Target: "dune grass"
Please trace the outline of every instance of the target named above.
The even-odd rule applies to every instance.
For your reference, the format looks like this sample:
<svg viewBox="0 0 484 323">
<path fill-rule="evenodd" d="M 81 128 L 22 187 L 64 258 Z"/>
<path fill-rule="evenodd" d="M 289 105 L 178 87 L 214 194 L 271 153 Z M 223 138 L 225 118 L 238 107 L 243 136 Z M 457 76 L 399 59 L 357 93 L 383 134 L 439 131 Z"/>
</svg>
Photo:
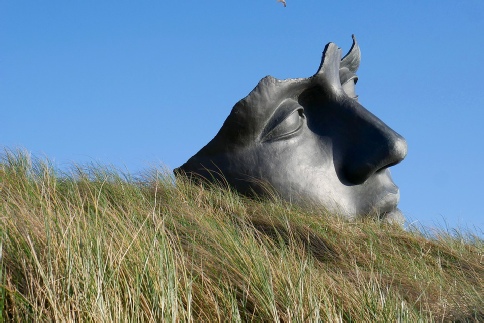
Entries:
<svg viewBox="0 0 484 323">
<path fill-rule="evenodd" d="M 175 182 L 169 173 L 155 169 L 137 177 L 100 166 L 72 167 L 70 171 L 62 173 L 44 161 L 32 161 L 26 153 L 6 151 L 0 160 L 0 321 L 86 321 L 105 322 L 144 321 L 149 322 L 174 321 L 275 321 L 375 322 L 484 321 L 484 241 L 472 233 L 442 232 L 429 235 L 415 229 L 408 230 L 370 220 L 349 221 L 316 209 L 302 209 L 275 199 L 260 201 L 243 197 L 227 189 L 201 186 L 182 179 Z"/>
</svg>

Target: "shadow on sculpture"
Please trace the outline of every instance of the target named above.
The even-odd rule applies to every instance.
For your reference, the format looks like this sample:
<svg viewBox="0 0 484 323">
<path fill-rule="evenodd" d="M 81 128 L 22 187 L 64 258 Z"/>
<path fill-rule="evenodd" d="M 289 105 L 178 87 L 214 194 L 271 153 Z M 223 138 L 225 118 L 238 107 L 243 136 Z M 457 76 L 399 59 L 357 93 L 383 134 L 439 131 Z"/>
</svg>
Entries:
<svg viewBox="0 0 484 323">
<path fill-rule="evenodd" d="M 238 191 L 247 195 L 265 193 L 268 184 L 284 199 L 297 204 L 319 205 L 328 210 L 351 217 L 372 214 L 391 222 L 404 223 L 404 217 L 397 207 L 399 199 L 399 190 L 392 180 L 388 168 L 403 160 L 407 152 L 407 141 L 358 103 L 355 86 L 358 79 L 356 74 L 360 61 L 360 50 L 353 36 L 353 44 L 347 55 L 341 59 L 341 49 L 332 43 L 326 45 L 318 71 L 312 77 L 281 80 L 268 76 L 262 79 L 250 94 L 236 104 L 216 136 L 204 147 L 184 164 L 175 170 L 177 177 L 182 174 L 192 177 L 204 178 L 211 182 L 226 182 Z"/>
</svg>

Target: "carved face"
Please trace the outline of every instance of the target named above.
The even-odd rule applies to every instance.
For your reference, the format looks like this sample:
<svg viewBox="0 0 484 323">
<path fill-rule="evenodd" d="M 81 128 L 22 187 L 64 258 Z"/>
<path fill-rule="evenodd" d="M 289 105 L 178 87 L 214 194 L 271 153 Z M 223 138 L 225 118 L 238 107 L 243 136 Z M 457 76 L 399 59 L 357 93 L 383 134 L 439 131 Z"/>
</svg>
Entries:
<svg viewBox="0 0 484 323">
<path fill-rule="evenodd" d="M 399 163 L 407 154 L 407 146 L 404 139 L 358 103 L 354 88 L 357 79 L 355 73 L 360 63 L 360 52 L 355 39 L 349 53 L 341 60 L 341 50 L 333 43 L 327 44 L 318 73 L 309 78 L 279 80 L 270 76 L 263 78 L 250 94 L 236 104 L 217 135 L 202 149 L 174 172 L 201 176 L 210 181 L 218 181 L 223 179 L 243 194 L 263 194 L 268 185 L 277 191 L 284 199 L 301 204 L 315 204 L 350 217 L 375 213 L 391 221 L 403 222 L 403 214 L 396 208 L 399 198 L 399 191 L 391 179 L 388 167 Z"/>
</svg>

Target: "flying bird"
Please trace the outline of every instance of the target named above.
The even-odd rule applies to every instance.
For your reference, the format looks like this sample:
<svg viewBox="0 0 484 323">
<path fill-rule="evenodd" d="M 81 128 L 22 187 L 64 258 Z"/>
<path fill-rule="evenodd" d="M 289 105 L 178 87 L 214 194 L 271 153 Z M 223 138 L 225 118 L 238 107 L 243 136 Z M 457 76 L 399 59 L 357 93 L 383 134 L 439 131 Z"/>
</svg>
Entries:
<svg viewBox="0 0 484 323">
<path fill-rule="evenodd" d="M 286 6 L 286 1 L 284 0 L 277 0 L 277 2 L 281 2 L 284 6 L 285 8 Z"/>
</svg>

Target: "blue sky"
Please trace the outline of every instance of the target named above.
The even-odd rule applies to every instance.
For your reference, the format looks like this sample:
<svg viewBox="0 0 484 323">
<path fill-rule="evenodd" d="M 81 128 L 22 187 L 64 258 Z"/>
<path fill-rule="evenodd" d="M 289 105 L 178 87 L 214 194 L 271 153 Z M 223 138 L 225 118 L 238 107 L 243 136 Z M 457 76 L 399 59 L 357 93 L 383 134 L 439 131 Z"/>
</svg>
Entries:
<svg viewBox="0 0 484 323">
<path fill-rule="evenodd" d="M 274 0 L 240 1 L 151 1 L 36 1 L 0 0 L 0 147 L 25 148 L 37 157 L 46 156 L 61 168 L 92 162 L 110 164 L 133 173 L 162 165 L 172 169 L 182 164 L 214 136 L 236 102 L 248 94 L 263 76 L 270 75 L 278 78 L 309 77 L 317 70 L 325 43 L 333 41 L 347 51 L 351 45 L 351 34 L 355 34 L 363 51 L 357 90 L 359 102 L 407 139 L 410 153 L 402 163 L 392 168 L 393 178 L 401 190 L 400 208 L 410 220 L 429 225 L 484 229 L 484 166 L 484 89 L 484 4 L 483 0 L 453 1 L 348 1 L 288 0 L 286 9 Z"/>
</svg>

